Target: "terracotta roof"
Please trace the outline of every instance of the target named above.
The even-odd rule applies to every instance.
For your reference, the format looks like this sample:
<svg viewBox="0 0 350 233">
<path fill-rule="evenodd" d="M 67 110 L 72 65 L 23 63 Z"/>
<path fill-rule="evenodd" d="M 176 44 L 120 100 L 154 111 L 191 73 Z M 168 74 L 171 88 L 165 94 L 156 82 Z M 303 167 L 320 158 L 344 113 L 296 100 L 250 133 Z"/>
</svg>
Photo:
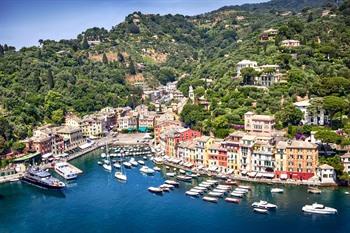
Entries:
<svg viewBox="0 0 350 233">
<path fill-rule="evenodd" d="M 335 169 L 333 167 L 327 164 L 323 164 L 319 166 L 319 168 L 324 169 Z"/>
</svg>

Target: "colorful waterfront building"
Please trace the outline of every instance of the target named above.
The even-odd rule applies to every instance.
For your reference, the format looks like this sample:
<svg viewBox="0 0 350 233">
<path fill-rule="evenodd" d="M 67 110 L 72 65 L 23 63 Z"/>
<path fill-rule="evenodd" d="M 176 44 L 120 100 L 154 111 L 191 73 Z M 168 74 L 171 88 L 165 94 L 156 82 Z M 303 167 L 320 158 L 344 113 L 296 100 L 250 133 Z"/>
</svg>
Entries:
<svg viewBox="0 0 350 233">
<path fill-rule="evenodd" d="M 201 132 L 187 128 L 179 127 L 178 128 L 174 128 L 165 134 L 166 136 L 165 141 L 166 139 L 165 151 L 166 155 L 174 157 L 176 156 L 176 149 L 179 142 L 186 141 L 190 141 L 197 137 L 201 136 Z"/>
<path fill-rule="evenodd" d="M 214 141 L 214 137 L 206 136 L 200 136 L 202 137 L 198 137 L 194 140 L 196 141 L 195 160 L 194 162 L 195 164 L 200 166 L 201 165 L 208 166 L 209 164 L 209 154 L 208 154 L 210 146 L 212 145 Z"/>
<path fill-rule="evenodd" d="M 312 177 L 316 174 L 316 169 L 318 165 L 318 149 L 317 145 L 309 142 L 298 140 L 288 140 L 284 151 L 283 158 L 285 161 L 283 162 L 284 168 L 283 166 L 283 171 L 275 171 L 275 173 L 279 178 L 283 174 L 287 174 L 287 178 L 299 180 L 306 180 Z"/>
<path fill-rule="evenodd" d="M 349 152 L 347 153 L 346 153 L 340 157 L 341 159 L 341 161 L 344 167 L 344 170 L 342 170 L 346 173 L 350 174 L 350 152 Z"/>
<path fill-rule="evenodd" d="M 222 146 L 227 150 L 227 166 L 229 170 L 229 172 L 234 172 L 235 174 L 239 174 L 240 169 L 241 165 L 241 159 L 240 146 L 242 138 L 246 135 L 246 133 L 241 131 L 237 131 L 232 133 L 226 138 L 224 142 L 222 142 Z"/>
<path fill-rule="evenodd" d="M 274 170 L 275 164 L 275 150 L 274 145 L 273 145 L 268 142 L 261 141 L 255 143 L 253 148 L 252 163 L 252 171 L 259 172 L 273 172 Z"/>
<path fill-rule="evenodd" d="M 254 146 L 256 138 L 256 136 L 250 135 L 244 135 L 241 140 L 240 145 L 240 168 L 241 174 L 244 174 L 252 170 L 252 158 Z"/>
</svg>

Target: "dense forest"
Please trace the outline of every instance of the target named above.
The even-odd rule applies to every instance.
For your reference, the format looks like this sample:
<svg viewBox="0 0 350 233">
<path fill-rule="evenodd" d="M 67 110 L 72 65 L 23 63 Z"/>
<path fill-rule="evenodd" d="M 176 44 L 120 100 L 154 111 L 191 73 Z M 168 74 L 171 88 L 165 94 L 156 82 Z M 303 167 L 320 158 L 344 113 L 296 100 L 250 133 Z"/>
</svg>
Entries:
<svg viewBox="0 0 350 233">
<path fill-rule="evenodd" d="M 303 0 L 274 0 L 267 3 L 228 7 L 196 16 L 143 14 L 137 11 L 127 16 L 123 22 L 108 30 L 101 28 L 90 28 L 78 35 L 76 39 L 58 41 L 39 39 L 39 46 L 17 49 L 7 44 L 0 45 L 0 153 L 5 153 L 11 148 L 15 150 L 20 147 L 17 141 L 31 135 L 33 127 L 45 123 L 62 124 L 66 112 L 73 111 L 81 115 L 98 110 L 106 106 L 134 106 L 141 101 L 142 90 L 134 85 L 137 81 L 144 81 L 151 89 L 170 81 L 179 80 L 178 88 L 186 95 L 190 84 L 194 87 L 197 99 L 202 96 L 210 102 L 210 112 L 193 103 L 186 104 L 182 115 L 185 123 L 206 133 L 213 132 L 216 136 L 223 137 L 229 133 L 234 125 L 242 124 L 242 115 L 250 109 L 259 113 L 276 114 L 280 128 L 290 126 L 289 132 L 305 131 L 309 132 L 311 128 L 302 127 L 292 128 L 300 122 L 301 114 L 292 105 L 296 98 L 308 96 L 316 99 L 313 107 L 322 106 L 330 113 L 332 129 L 342 128 L 350 134 L 350 125 L 347 120 L 350 109 L 350 2 Z M 274 85 L 267 90 L 241 86 L 242 80 L 233 78 L 236 74 L 236 63 L 244 59 L 256 60 L 259 64 L 275 64 L 280 65 L 285 82 Z M 278 34 L 274 40 L 265 42 L 259 41 L 259 36 L 265 29 L 278 28 Z M 289 49 L 280 46 L 280 42 L 285 39 L 300 39 L 301 47 Z M 328 140 L 345 144 L 349 142 L 335 135 Z M 244 75 L 254 75 L 254 72 L 245 71 Z M 209 85 L 207 79 L 213 80 Z"/>
</svg>

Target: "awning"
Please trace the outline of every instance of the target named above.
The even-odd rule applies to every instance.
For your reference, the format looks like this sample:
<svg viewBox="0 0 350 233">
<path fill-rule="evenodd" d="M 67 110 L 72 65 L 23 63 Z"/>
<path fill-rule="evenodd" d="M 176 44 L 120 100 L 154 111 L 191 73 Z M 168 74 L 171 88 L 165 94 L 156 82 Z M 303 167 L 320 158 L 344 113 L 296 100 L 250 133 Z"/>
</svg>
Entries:
<svg viewBox="0 0 350 233">
<path fill-rule="evenodd" d="M 273 173 L 263 173 L 263 177 L 270 178 L 274 178 L 275 176 L 275 174 Z"/>
<path fill-rule="evenodd" d="M 40 155 L 40 152 L 36 152 L 36 153 L 27 154 L 27 155 L 14 159 L 13 162 L 23 162 L 34 158 Z"/>
<path fill-rule="evenodd" d="M 85 149 L 90 147 L 95 143 L 93 142 L 89 142 L 91 143 L 86 143 L 82 145 L 79 146 L 80 149 Z"/>
<path fill-rule="evenodd" d="M 241 171 L 242 176 L 243 175 L 246 175 L 248 172 L 245 170 Z"/>
<path fill-rule="evenodd" d="M 261 173 L 257 173 L 255 177 L 258 178 L 264 177 L 263 176 L 263 174 Z"/>
<path fill-rule="evenodd" d="M 216 171 L 218 168 L 215 166 L 210 166 L 208 170 L 211 171 Z"/>
<path fill-rule="evenodd" d="M 227 174 L 232 174 L 233 173 L 233 169 L 229 169 L 226 173 Z"/>
<path fill-rule="evenodd" d="M 281 174 L 280 177 L 280 179 L 287 179 L 288 177 L 288 175 L 286 174 Z"/>
<path fill-rule="evenodd" d="M 43 154 L 42 157 L 44 159 L 46 159 L 52 156 L 52 153 L 45 153 L 47 154 Z"/>
<path fill-rule="evenodd" d="M 250 172 L 249 171 L 248 176 L 252 178 L 256 176 L 257 172 Z"/>
</svg>

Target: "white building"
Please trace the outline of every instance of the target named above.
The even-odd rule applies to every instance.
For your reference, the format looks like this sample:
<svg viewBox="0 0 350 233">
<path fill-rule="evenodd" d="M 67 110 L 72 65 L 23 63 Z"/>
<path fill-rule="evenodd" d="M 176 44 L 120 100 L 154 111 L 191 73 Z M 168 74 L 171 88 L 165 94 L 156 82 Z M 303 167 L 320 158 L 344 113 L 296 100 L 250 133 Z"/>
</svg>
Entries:
<svg viewBox="0 0 350 233">
<path fill-rule="evenodd" d="M 274 163 L 275 159 L 274 150 L 274 146 L 269 144 L 270 143 L 263 142 L 259 142 L 254 146 L 252 160 L 252 170 L 256 172 L 273 172 L 274 170 Z"/>
<path fill-rule="evenodd" d="M 237 64 L 236 68 L 237 72 L 237 76 L 240 76 L 241 72 L 241 69 L 246 68 L 251 68 L 258 69 L 258 66 L 256 61 L 244 60 L 243 60 L 238 63 Z"/>
<path fill-rule="evenodd" d="M 344 172 L 350 174 L 350 152 L 347 153 L 341 156 L 341 160 L 344 167 Z"/>
<path fill-rule="evenodd" d="M 321 108 L 321 106 L 318 108 L 316 113 L 310 113 L 309 110 L 309 106 L 311 105 L 310 100 L 306 100 L 302 101 L 293 103 L 294 106 L 303 112 L 304 116 L 304 117 L 301 122 L 304 124 L 302 125 L 325 125 L 328 120 L 328 118 L 325 113 L 325 110 Z"/>
<path fill-rule="evenodd" d="M 336 175 L 335 171 L 333 167 L 327 164 L 323 164 L 318 167 L 316 173 L 317 171 L 317 176 L 319 177 L 321 184 L 335 184 L 336 182 Z"/>
</svg>

